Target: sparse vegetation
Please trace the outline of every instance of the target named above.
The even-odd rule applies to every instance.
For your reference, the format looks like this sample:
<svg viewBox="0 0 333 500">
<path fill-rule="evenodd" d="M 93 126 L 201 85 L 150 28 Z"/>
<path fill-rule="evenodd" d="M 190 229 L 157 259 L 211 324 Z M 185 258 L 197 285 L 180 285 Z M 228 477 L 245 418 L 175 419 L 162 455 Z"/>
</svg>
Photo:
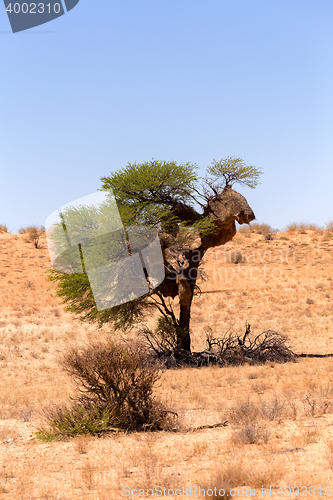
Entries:
<svg viewBox="0 0 333 500">
<path fill-rule="evenodd" d="M 333 220 L 331 220 L 327 223 L 326 224 L 326 230 L 332 232 L 333 232 Z"/>
<path fill-rule="evenodd" d="M 161 366 L 155 361 L 150 360 L 143 344 L 139 342 L 116 343 L 110 340 L 100 343 L 92 343 L 80 349 L 72 346 L 62 357 L 61 364 L 65 370 L 77 383 L 80 394 L 74 398 L 74 406 L 62 405 L 57 405 L 46 410 L 47 419 L 51 427 L 51 432 L 43 430 L 38 435 L 44 439 L 56 437 L 72 436 L 78 434 L 98 434 L 116 429 L 143 431 L 163 429 L 171 425 L 170 413 L 153 395 L 153 388 L 161 374 Z"/>
<path fill-rule="evenodd" d="M 246 260 L 243 254 L 243 252 L 239 251 L 235 252 L 233 252 L 230 257 L 231 257 L 231 261 L 235 264 L 244 263 Z"/>
<path fill-rule="evenodd" d="M 260 223 L 254 222 L 256 223 L 250 223 L 249 225 L 240 227 L 238 230 L 239 233 L 247 234 L 249 233 L 262 234 L 264 237 L 269 234 L 276 233 L 278 229 L 273 229 L 269 224 L 265 223 Z"/>
<path fill-rule="evenodd" d="M 238 429 L 234 430 L 234 433 L 232 437 L 232 441 L 236 444 L 254 444 L 267 443 L 270 437 L 270 433 L 268 429 L 264 426 L 260 425 L 256 423 L 250 423 Z"/>
<path fill-rule="evenodd" d="M 66 313 L 55 296 L 55 288 L 43 272 L 50 266 L 45 245 L 37 252 L 24 235 L 3 235 L 1 242 L 1 261 L 0 362 L 2 381 L 0 400 L 0 490 L 4 499 L 37 497 L 54 500 L 89 496 L 92 500 L 107 500 L 120 497 L 125 484 L 133 488 L 158 484 L 175 489 L 178 485 L 197 485 L 203 488 L 242 488 L 244 492 L 250 488 L 272 487 L 272 497 L 276 497 L 277 487 L 282 484 L 330 484 L 332 475 L 331 419 L 333 408 L 332 376 L 333 370 L 331 327 L 333 319 L 333 263 L 326 249 L 332 249 L 332 237 L 322 244 L 327 235 L 326 231 L 303 235 L 296 231 L 287 235 L 290 241 L 279 241 L 279 234 L 269 250 L 261 235 L 249 232 L 249 238 L 240 235 L 226 246 L 226 259 L 222 247 L 207 253 L 204 265 L 209 280 L 201 282 L 192 310 L 192 328 L 193 350 L 200 352 L 207 347 L 203 342 L 208 322 L 215 337 L 221 337 L 227 329 L 242 333 L 246 319 L 250 320 L 253 332 L 277 329 L 290 339 L 297 352 L 327 355 L 323 358 L 299 358 L 299 363 L 275 363 L 231 365 L 165 370 L 154 388 L 155 398 L 178 413 L 182 425 L 177 433 L 105 431 L 94 435 L 78 434 L 70 441 L 55 441 L 49 445 L 32 438 L 41 424 L 41 409 L 51 404 L 64 407 L 74 391 L 67 375 L 56 362 L 61 351 L 71 342 L 84 346 L 86 342 L 100 342 L 101 336 L 109 333 L 106 326 L 99 330 L 90 325 L 77 323 L 70 313 Z M 267 443 L 259 439 L 255 445 L 233 440 L 234 433 L 255 423 L 270 432 Z M 229 252 L 241 251 L 246 257 L 246 265 L 235 266 L 229 259 Z M 224 427 L 187 430 L 228 420 Z M 147 320 L 147 326 L 154 330 L 156 317 L 152 314 Z M 314 251 L 299 252 L 305 240 Z M 257 265 L 264 251 L 266 256 L 262 266 Z M 295 261 L 288 249 L 289 245 L 295 249 Z M 306 297 L 314 299 L 314 304 L 306 305 Z M 170 303 L 177 311 L 177 298 Z M 267 274 L 257 272 L 265 266 Z M 225 270 L 230 278 L 225 282 Z M 30 280 L 34 288 L 26 287 Z M 319 242 L 311 242 L 314 235 Z"/>
<path fill-rule="evenodd" d="M 32 226 L 23 227 L 18 230 L 18 234 L 28 234 L 33 231 L 36 230 L 38 231 L 39 227 L 35 225 L 30 225 Z"/>
<path fill-rule="evenodd" d="M 321 229 L 322 228 L 318 225 L 314 223 L 305 223 L 303 222 L 299 223 L 295 222 L 287 225 L 284 231 L 290 233 L 294 232 L 298 230 L 301 234 L 306 234 L 304 233 L 307 229 L 308 230 L 316 231 Z"/>
<path fill-rule="evenodd" d="M 274 362 L 283 363 L 297 360 L 296 356 L 289 346 L 290 341 L 277 331 L 269 330 L 256 335 L 251 332 L 251 327 L 247 324 L 245 334 L 237 334 L 230 329 L 221 337 L 214 337 L 211 327 L 206 335 L 206 349 L 201 352 L 175 352 L 174 348 L 175 338 L 175 333 L 171 322 L 163 318 L 154 332 L 147 327 L 141 330 L 141 334 L 152 351 L 158 358 L 164 362 L 166 367 L 175 367 L 185 365 L 198 366 L 196 367 L 213 365 L 224 366 L 236 366 L 248 363 L 253 364 L 261 364 L 267 362 Z"/>
<path fill-rule="evenodd" d="M 8 229 L 6 225 L 4 224 L 0 224 L 0 232 L 4 232 L 7 233 L 8 231 Z"/>
<path fill-rule="evenodd" d="M 30 241 L 32 241 L 36 249 L 40 248 L 40 237 L 45 233 L 45 229 L 43 226 L 39 227 L 35 226 L 31 226 L 29 230 L 29 237 Z"/>
</svg>

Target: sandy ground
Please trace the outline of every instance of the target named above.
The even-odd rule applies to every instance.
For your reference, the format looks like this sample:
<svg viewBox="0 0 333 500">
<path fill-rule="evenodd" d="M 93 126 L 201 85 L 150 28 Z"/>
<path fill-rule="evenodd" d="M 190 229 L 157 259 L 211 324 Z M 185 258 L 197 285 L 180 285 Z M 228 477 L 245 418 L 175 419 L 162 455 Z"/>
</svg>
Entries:
<svg viewBox="0 0 333 500">
<path fill-rule="evenodd" d="M 233 487 L 233 498 L 304 496 L 318 498 L 333 496 L 333 358 L 305 358 L 296 363 L 235 367 L 170 370 L 164 373 L 156 391 L 162 400 L 180 415 L 184 431 L 175 433 L 126 434 L 121 432 L 102 438 L 77 438 L 67 441 L 44 443 L 36 439 L 35 433 L 43 424 L 43 409 L 53 403 L 67 401 L 76 389 L 57 364 L 57 359 L 70 343 L 78 343 L 112 334 L 109 326 L 97 331 L 96 326 L 79 323 L 73 315 L 66 313 L 55 293 L 56 286 L 47 280 L 46 272 L 50 265 L 45 239 L 36 250 L 26 234 L 17 235 L 0 233 L 0 357 L 1 379 L 0 404 L 0 499 L 43 499 L 48 500 L 144 498 L 205 498 L 219 498 L 213 490 Z M 333 354 L 333 234 L 323 230 L 300 230 L 275 234 L 273 240 L 267 240 L 260 234 L 240 233 L 226 246 L 208 252 L 203 265 L 207 279 L 198 283 L 202 293 L 195 298 L 192 316 L 193 350 L 204 348 L 205 333 L 210 330 L 217 336 L 231 329 L 242 333 L 248 321 L 254 332 L 276 329 L 288 338 L 296 353 Z M 227 419 L 228 426 L 191 432 L 191 427 L 220 422 Z M 241 252 L 244 262 L 233 264 L 234 252 Z"/>
</svg>

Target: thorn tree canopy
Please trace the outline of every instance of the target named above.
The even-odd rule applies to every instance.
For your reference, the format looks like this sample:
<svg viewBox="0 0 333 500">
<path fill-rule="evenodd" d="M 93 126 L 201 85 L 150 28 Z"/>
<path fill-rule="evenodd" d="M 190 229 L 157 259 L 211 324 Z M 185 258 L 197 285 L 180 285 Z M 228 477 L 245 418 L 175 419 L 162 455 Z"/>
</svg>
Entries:
<svg viewBox="0 0 333 500">
<path fill-rule="evenodd" d="M 101 178 L 103 190 L 113 190 L 121 218 L 124 226 L 150 226 L 158 230 L 164 260 L 165 278 L 159 286 L 145 295 L 126 303 L 109 309 L 98 311 L 94 299 L 86 273 L 66 274 L 54 270 L 50 270 L 50 279 L 57 282 L 58 288 L 57 293 L 67 305 L 66 309 L 79 315 L 80 319 L 98 323 L 99 327 L 110 322 L 115 330 L 119 329 L 125 331 L 131 329 L 153 310 L 158 311 L 160 315 L 158 321 L 159 331 L 173 329 L 176 341 L 175 351 L 191 351 L 190 325 L 191 307 L 199 271 L 199 267 L 206 252 L 210 248 L 224 244 L 231 240 L 236 233 L 235 220 L 240 224 L 249 223 L 256 217 L 244 197 L 232 189 L 234 182 L 254 188 L 258 183 L 258 178 L 262 171 L 252 166 L 247 167 L 240 158 L 227 158 L 214 163 L 206 170 L 210 177 L 203 179 L 198 176 L 196 165 L 152 160 L 144 163 L 130 163 L 124 168 L 108 176 Z M 174 312 L 171 299 L 179 298 L 179 313 Z"/>
</svg>

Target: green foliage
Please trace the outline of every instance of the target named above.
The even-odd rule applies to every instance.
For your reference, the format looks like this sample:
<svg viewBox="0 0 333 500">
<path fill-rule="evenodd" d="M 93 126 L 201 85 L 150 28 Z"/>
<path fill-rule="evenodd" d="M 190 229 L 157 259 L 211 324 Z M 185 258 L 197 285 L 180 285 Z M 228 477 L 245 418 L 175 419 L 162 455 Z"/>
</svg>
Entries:
<svg viewBox="0 0 333 500">
<path fill-rule="evenodd" d="M 141 164 L 129 163 L 125 168 L 114 173 L 107 177 L 101 177 L 102 189 L 113 189 L 121 216 L 125 225 L 142 224 L 159 228 L 161 220 L 173 216 L 172 209 L 177 202 L 189 204 L 193 203 L 192 190 L 194 184 L 199 180 L 195 171 L 197 167 L 189 163 L 178 165 L 175 161 L 168 162 L 152 160 Z"/>
<path fill-rule="evenodd" d="M 78 315 L 82 321 L 96 322 L 99 326 L 111 322 L 114 329 L 129 330 L 143 319 L 153 309 L 169 316 L 174 312 L 170 309 L 163 297 L 176 297 L 178 289 L 174 279 L 182 265 L 186 269 L 185 260 L 193 258 L 191 265 L 196 269 L 200 263 L 194 261 L 192 249 L 200 245 L 199 239 L 216 231 L 216 222 L 207 209 L 209 201 L 226 186 L 236 182 L 253 187 L 257 184 L 260 170 L 253 167 L 246 167 L 240 158 L 228 158 L 218 162 L 214 161 L 208 172 L 214 176 L 213 180 L 201 179 L 197 174 L 197 166 L 190 163 L 178 164 L 174 161 L 169 162 L 152 160 L 144 163 L 130 163 L 124 168 L 108 176 L 101 178 L 102 186 L 101 190 L 112 190 L 113 194 L 97 209 L 93 207 L 69 207 L 62 215 L 62 222 L 55 226 L 52 237 L 57 247 L 64 250 L 58 258 L 56 270 L 50 271 L 50 280 L 57 283 L 58 290 L 57 295 L 62 298 L 67 310 Z M 118 223 L 125 228 L 129 226 L 143 226 L 158 229 L 165 248 L 171 249 L 178 253 L 177 258 L 165 257 L 166 278 L 158 288 L 143 296 L 112 308 L 99 311 L 98 312 L 85 269 L 100 267 L 123 258 L 124 247 L 114 239 L 114 234 L 118 229 Z M 96 235 L 93 220 L 97 219 L 102 235 L 93 238 L 93 244 L 89 248 L 89 235 Z M 69 246 L 69 234 L 74 235 L 83 244 Z M 204 254 L 205 249 L 200 249 L 200 259 Z M 176 261 L 180 254 L 183 265 Z M 110 230 L 110 218 L 115 224 Z M 80 238 L 78 231 L 84 233 L 84 238 Z M 109 232 L 113 231 L 111 242 Z M 109 210 L 114 210 L 112 218 Z M 215 184 L 222 180 L 222 185 Z"/>
<path fill-rule="evenodd" d="M 110 430 L 109 419 L 109 411 L 106 407 L 101 413 L 96 406 L 91 405 L 91 408 L 85 408 L 77 404 L 71 407 L 64 405 L 57 405 L 50 407 L 46 413 L 50 424 L 50 429 L 41 429 L 35 434 L 41 441 L 50 441 L 57 439 L 68 437 L 74 437 L 77 435 L 87 435 L 85 434 L 97 435 L 103 432 Z"/>
<path fill-rule="evenodd" d="M 82 322 L 86 321 L 92 323 L 97 323 L 99 327 L 112 322 L 114 330 L 120 330 L 127 331 L 131 330 L 140 319 L 152 309 L 154 308 L 153 304 L 146 300 L 142 297 L 118 306 L 108 309 L 98 311 L 95 302 L 89 281 L 87 273 L 80 273 L 70 274 L 62 273 L 52 269 L 47 271 L 50 281 L 57 282 L 57 290 L 56 295 L 61 298 L 64 304 L 67 304 L 64 310 L 77 314 Z"/>
<path fill-rule="evenodd" d="M 246 166 L 241 158 L 228 157 L 219 161 L 213 160 L 212 165 L 207 170 L 208 174 L 213 176 L 212 182 L 219 181 L 220 183 L 218 187 L 223 189 L 226 185 L 231 186 L 236 183 L 247 186 L 254 189 L 259 183 L 259 178 L 263 171 L 253 166 Z"/>
</svg>

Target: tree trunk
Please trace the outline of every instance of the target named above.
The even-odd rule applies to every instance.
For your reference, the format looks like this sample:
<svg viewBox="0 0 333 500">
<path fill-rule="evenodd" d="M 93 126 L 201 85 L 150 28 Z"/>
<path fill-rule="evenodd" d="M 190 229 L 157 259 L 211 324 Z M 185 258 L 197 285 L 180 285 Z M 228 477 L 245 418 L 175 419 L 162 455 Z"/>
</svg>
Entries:
<svg viewBox="0 0 333 500">
<path fill-rule="evenodd" d="M 191 351 L 191 346 L 190 331 L 189 327 L 190 323 L 190 310 L 191 306 L 184 305 L 180 304 L 179 330 L 177 333 L 177 348 L 180 349 L 185 350 L 189 352 Z"/>
<path fill-rule="evenodd" d="M 178 291 L 180 306 L 179 329 L 177 333 L 177 348 L 190 352 L 190 346 L 191 342 L 190 337 L 190 331 L 189 327 L 190 323 L 190 315 L 192 299 L 193 299 L 194 287 L 190 285 L 187 277 L 180 273 L 177 278 Z"/>
</svg>

